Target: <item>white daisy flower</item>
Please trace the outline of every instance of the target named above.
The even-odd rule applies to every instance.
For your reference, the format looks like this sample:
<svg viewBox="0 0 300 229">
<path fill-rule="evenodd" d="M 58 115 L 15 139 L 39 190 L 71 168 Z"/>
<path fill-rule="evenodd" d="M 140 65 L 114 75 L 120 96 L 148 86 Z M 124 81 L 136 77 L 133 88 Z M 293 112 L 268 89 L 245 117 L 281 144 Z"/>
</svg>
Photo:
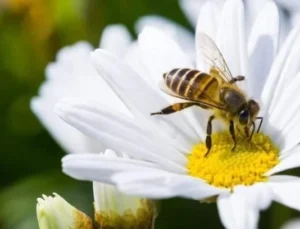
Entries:
<svg viewBox="0 0 300 229">
<path fill-rule="evenodd" d="M 143 74 L 134 70 L 121 59 L 100 49 L 92 53 L 92 61 L 99 74 L 103 78 L 126 107 L 126 113 L 113 103 L 109 95 L 87 101 L 80 99 L 66 99 L 57 104 L 55 109 L 61 118 L 90 137 L 100 141 L 105 145 L 118 152 L 124 152 L 136 159 L 119 159 L 109 158 L 104 155 L 80 154 L 66 156 L 63 160 L 63 169 L 66 174 L 78 179 L 116 184 L 121 191 L 133 195 L 151 198 L 168 198 L 177 196 L 206 201 L 215 199 L 217 204 L 222 222 L 226 228 L 256 228 L 259 214 L 258 210 L 267 208 L 273 200 L 299 210 L 300 202 L 298 196 L 300 186 L 299 177 L 278 175 L 274 174 L 300 165 L 299 140 L 297 136 L 300 126 L 299 118 L 296 114 L 300 101 L 296 96 L 300 83 L 298 75 L 300 67 L 299 63 L 300 29 L 296 28 L 292 30 L 279 51 L 279 14 L 276 5 L 271 1 L 266 2 L 258 14 L 248 37 L 246 33 L 244 17 L 245 13 L 243 2 L 238 0 L 227 0 L 218 15 L 214 4 L 210 2 L 205 3 L 198 19 L 196 38 L 198 34 L 204 32 L 214 39 L 223 54 L 234 76 L 246 75 L 246 85 L 242 85 L 248 95 L 260 100 L 264 122 L 260 133 L 254 135 L 251 144 L 240 139 L 236 150 L 232 152 L 232 141 L 227 135 L 215 128 L 212 149 L 208 157 L 204 157 L 206 150 L 204 142 L 206 134 L 207 112 L 193 107 L 169 116 L 149 116 L 153 112 L 158 111 L 174 102 L 173 98 L 160 92 L 157 86 L 163 74 L 174 68 L 197 68 L 202 62 L 197 59 L 195 66 L 176 43 L 162 32 L 148 27 L 139 35 L 138 44 L 142 56 L 135 62 L 143 64 L 147 71 Z M 99 91 L 105 90 L 106 85 L 95 84 Z"/>
<path fill-rule="evenodd" d="M 84 228 L 88 229 L 92 229 L 94 228 L 92 220 L 86 215 L 71 205 L 65 200 L 57 194 L 54 193 L 54 197 L 48 196 L 43 195 L 43 198 L 38 198 L 37 200 L 38 202 L 36 207 L 39 226 L 40 229 L 64 229 L 68 228 L 73 229 L 80 229 Z"/>
</svg>

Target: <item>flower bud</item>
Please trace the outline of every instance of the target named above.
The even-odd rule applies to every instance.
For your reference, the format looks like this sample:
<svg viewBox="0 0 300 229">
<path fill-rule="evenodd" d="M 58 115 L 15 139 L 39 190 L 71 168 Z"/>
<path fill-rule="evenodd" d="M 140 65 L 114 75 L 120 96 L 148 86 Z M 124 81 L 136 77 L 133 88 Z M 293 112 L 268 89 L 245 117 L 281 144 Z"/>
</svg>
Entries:
<svg viewBox="0 0 300 229">
<path fill-rule="evenodd" d="M 83 229 L 81 228 L 88 229 L 93 229 L 93 223 L 91 219 L 86 215 L 71 205 L 61 197 L 57 194 L 54 193 L 54 197 L 50 196 L 43 195 L 43 198 L 38 198 L 37 201 L 38 201 L 36 209 L 37 209 L 37 216 L 40 229 Z"/>
</svg>

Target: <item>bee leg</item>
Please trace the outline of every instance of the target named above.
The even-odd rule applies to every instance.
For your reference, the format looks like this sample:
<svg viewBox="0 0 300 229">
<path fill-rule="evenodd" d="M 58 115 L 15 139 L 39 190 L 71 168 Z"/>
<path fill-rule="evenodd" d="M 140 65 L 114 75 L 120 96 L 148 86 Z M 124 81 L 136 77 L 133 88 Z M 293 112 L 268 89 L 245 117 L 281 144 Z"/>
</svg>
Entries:
<svg viewBox="0 0 300 229">
<path fill-rule="evenodd" d="M 255 122 L 253 120 L 252 123 L 253 129 L 252 129 L 250 137 L 248 139 L 250 142 L 251 140 L 256 128 Z"/>
<path fill-rule="evenodd" d="M 262 125 L 263 121 L 264 118 L 262 117 L 256 117 L 256 119 L 260 119 L 260 123 L 258 127 L 257 132 L 258 133 Z"/>
<path fill-rule="evenodd" d="M 235 83 L 235 82 L 244 80 L 246 78 L 243 76 L 238 76 L 233 78 L 228 82 L 231 84 Z"/>
<path fill-rule="evenodd" d="M 249 130 L 248 126 L 245 126 L 244 129 L 244 133 L 247 139 L 249 140 Z"/>
<path fill-rule="evenodd" d="M 176 103 L 172 105 L 165 108 L 158 112 L 151 113 L 151 115 L 164 115 L 171 114 L 184 109 L 190 107 L 194 105 L 198 105 L 195 103 Z"/>
<path fill-rule="evenodd" d="M 234 151 L 236 147 L 236 143 L 235 132 L 234 127 L 234 123 L 231 119 L 229 127 L 229 131 L 232 137 L 234 144 L 233 149 L 232 147 L 232 151 Z"/>
<path fill-rule="evenodd" d="M 207 157 L 211 149 L 212 143 L 211 137 L 212 131 L 212 121 L 214 118 L 213 114 L 212 117 L 211 115 L 208 121 L 207 128 L 206 144 L 207 150 L 207 151 L 205 155 L 205 157 Z"/>
</svg>

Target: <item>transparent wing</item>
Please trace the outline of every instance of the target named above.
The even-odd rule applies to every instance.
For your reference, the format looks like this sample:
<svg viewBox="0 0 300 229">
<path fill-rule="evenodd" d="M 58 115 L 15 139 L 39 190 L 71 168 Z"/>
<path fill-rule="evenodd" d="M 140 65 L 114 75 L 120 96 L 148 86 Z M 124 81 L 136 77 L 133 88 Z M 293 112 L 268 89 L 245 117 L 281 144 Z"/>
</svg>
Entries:
<svg viewBox="0 0 300 229">
<path fill-rule="evenodd" d="M 218 71 L 219 75 L 227 82 L 231 80 L 233 78 L 231 73 L 227 65 L 223 56 L 217 46 L 214 42 L 209 36 L 204 33 L 198 33 L 197 36 L 197 50 L 199 54 L 199 58 L 206 64 L 207 69 L 203 69 L 209 72 L 208 73 L 213 69 Z"/>
<path fill-rule="evenodd" d="M 203 94 L 203 100 L 192 100 L 194 99 L 184 97 L 177 94 L 170 90 L 166 85 L 164 81 L 160 81 L 162 82 L 159 82 L 159 88 L 165 93 L 171 96 L 185 100 L 190 101 L 196 102 L 200 104 L 201 105 L 212 108 L 216 108 L 220 110 L 224 110 L 224 106 L 220 103 L 212 99 L 204 93 Z"/>
</svg>

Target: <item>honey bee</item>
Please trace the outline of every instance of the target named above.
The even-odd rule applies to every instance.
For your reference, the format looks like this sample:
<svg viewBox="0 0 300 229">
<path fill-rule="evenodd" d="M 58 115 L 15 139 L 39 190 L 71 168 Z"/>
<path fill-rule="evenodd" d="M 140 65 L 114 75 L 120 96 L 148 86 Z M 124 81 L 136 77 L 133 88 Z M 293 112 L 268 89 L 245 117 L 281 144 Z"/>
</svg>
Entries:
<svg viewBox="0 0 300 229">
<path fill-rule="evenodd" d="M 163 109 L 159 112 L 151 113 L 151 115 L 166 115 L 194 106 L 212 110 L 214 114 L 210 116 L 208 121 L 206 142 L 207 152 L 205 156 L 209 154 L 212 144 L 211 136 L 212 132 L 212 122 L 214 118 L 219 118 L 229 125 L 229 132 L 233 141 L 233 145 L 232 152 L 236 147 L 236 142 L 235 127 L 250 140 L 255 130 L 255 120 L 260 118 L 260 123 L 257 131 L 258 133 L 264 117 L 257 117 L 260 109 L 259 105 L 254 99 L 248 99 L 246 93 L 237 86 L 236 82 L 244 80 L 244 76 L 233 77 L 225 61 L 223 56 L 217 46 L 210 37 L 203 33 L 199 33 L 197 38 L 199 43 L 198 51 L 202 59 L 208 66 L 208 73 L 202 72 L 194 69 L 182 68 L 173 69 L 163 75 L 163 80 L 160 88 L 166 93 L 173 96 L 187 101 L 180 103 L 176 103 Z M 253 127 L 250 134 L 251 125 Z"/>
</svg>

